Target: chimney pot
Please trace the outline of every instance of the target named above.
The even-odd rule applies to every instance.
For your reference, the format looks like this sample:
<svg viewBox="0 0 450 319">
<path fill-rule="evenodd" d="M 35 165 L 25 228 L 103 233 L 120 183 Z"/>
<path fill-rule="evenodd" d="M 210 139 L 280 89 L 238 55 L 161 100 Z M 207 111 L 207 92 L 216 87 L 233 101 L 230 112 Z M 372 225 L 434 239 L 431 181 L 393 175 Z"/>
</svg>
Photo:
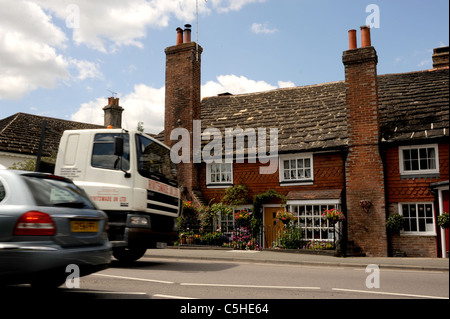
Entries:
<svg viewBox="0 0 450 319">
<path fill-rule="evenodd" d="M 349 49 L 352 50 L 357 48 L 357 31 L 354 29 L 350 30 L 349 31 Z"/>
<path fill-rule="evenodd" d="M 191 27 L 193 27 L 189 24 L 187 24 L 185 25 L 184 36 L 184 43 L 190 43 L 191 41 Z"/>
<path fill-rule="evenodd" d="M 176 29 L 177 33 L 177 40 L 176 45 L 183 44 L 183 29 L 179 27 Z"/>
<path fill-rule="evenodd" d="M 445 47 L 435 48 L 432 56 L 433 62 L 433 68 L 435 69 L 448 68 L 449 66 L 449 45 Z"/>
<path fill-rule="evenodd" d="M 361 47 L 369 47 L 371 46 L 371 42 L 370 27 L 368 26 L 361 26 L 361 36 L 362 38 L 361 43 Z"/>
</svg>

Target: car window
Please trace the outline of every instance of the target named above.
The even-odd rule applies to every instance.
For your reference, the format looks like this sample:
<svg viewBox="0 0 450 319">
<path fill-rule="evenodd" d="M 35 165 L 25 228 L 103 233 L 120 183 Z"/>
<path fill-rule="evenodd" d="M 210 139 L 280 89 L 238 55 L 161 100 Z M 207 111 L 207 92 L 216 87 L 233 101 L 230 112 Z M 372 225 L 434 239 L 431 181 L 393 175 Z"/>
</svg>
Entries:
<svg viewBox="0 0 450 319">
<path fill-rule="evenodd" d="M 34 198 L 38 206 L 46 206 L 67 207 L 91 209 L 96 209 L 88 197 L 85 192 L 73 184 L 65 181 L 51 178 L 44 178 L 22 175 L 31 191 Z"/>
<path fill-rule="evenodd" d="M 2 202 L 6 195 L 5 188 L 1 180 L 0 181 L 0 202 Z"/>
</svg>

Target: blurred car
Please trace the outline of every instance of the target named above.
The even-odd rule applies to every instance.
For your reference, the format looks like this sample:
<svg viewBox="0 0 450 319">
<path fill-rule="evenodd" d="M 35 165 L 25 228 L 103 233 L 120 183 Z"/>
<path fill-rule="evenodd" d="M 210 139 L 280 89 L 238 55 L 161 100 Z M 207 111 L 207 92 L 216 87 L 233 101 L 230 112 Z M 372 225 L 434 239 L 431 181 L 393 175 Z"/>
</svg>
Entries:
<svg viewBox="0 0 450 319">
<path fill-rule="evenodd" d="M 70 180 L 49 174 L 28 172 L 0 169 L 0 286 L 7 284 L 29 283 L 33 286 L 44 288 L 51 288 L 60 286 L 71 273 L 65 272 L 68 266 L 79 270 L 80 277 L 107 268 L 111 260 L 111 246 L 107 235 L 108 219 L 105 213 L 97 209 L 83 190 L 78 187 Z M 73 271 L 72 276 L 79 274 Z"/>
</svg>

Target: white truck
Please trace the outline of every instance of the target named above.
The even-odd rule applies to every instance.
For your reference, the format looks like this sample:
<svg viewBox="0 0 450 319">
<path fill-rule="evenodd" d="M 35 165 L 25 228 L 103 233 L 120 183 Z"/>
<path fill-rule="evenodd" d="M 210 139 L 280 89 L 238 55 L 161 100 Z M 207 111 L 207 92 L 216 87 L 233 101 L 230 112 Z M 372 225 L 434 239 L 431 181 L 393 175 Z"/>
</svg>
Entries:
<svg viewBox="0 0 450 319">
<path fill-rule="evenodd" d="M 96 130 L 81 130 L 65 131 L 61 139 L 55 167 L 55 174 L 72 179 L 74 183 L 83 188 L 95 204 L 109 216 L 109 238 L 113 246 L 113 256 L 120 261 L 129 262 L 137 260 L 143 256 L 147 249 L 156 248 L 163 248 L 173 244 L 178 238 L 177 227 L 177 218 L 180 214 L 181 205 L 180 194 L 176 178 L 177 174 L 176 165 L 170 160 L 170 149 L 152 137 L 137 131 L 118 129 L 100 129 Z"/>
</svg>

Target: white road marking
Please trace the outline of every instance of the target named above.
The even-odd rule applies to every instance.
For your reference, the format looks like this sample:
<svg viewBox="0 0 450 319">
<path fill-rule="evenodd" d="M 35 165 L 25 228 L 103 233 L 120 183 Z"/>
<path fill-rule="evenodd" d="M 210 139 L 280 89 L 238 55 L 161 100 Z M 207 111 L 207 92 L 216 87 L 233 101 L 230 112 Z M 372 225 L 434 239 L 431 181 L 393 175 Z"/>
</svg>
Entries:
<svg viewBox="0 0 450 319">
<path fill-rule="evenodd" d="M 331 289 L 334 291 L 350 292 L 363 293 L 372 294 L 387 295 L 394 296 L 411 297 L 416 298 L 437 299 L 450 299 L 447 297 L 439 297 L 435 296 L 419 295 L 412 294 L 398 293 L 393 293 L 376 291 L 356 290 L 349 289 L 333 288 Z"/>
<path fill-rule="evenodd" d="M 183 297 L 177 296 L 165 295 L 157 294 L 152 296 L 158 298 L 170 299 L 174 299 L 187 300 L 191 300 L 198 299 L 198 298 Z"/>
<path fill-rule="evenodd" d="M 251 285 L 247 285 L 225 284 L 214 284 L 194 283 L 180 283 L 181 286 L 195 286 L 216 287 L 221 287 L 242 288 L 249 288 L 270 289 L 283 289 L 304 290 L 319 290 L 322 288 L 318 287 L 303 287 L 281 286 L 269 286 Z"/>
<path fill-rule="evenodd" d="M 156 280 L 131 277 L 117 276 L 113 275 L 99 274 L 93 274 L 93 276 L 97 276 L 113 278 L 118 279 L 131 280 L 148 282 L 166 284 L 176 284 L 173 282 Z"/>
</svg>

